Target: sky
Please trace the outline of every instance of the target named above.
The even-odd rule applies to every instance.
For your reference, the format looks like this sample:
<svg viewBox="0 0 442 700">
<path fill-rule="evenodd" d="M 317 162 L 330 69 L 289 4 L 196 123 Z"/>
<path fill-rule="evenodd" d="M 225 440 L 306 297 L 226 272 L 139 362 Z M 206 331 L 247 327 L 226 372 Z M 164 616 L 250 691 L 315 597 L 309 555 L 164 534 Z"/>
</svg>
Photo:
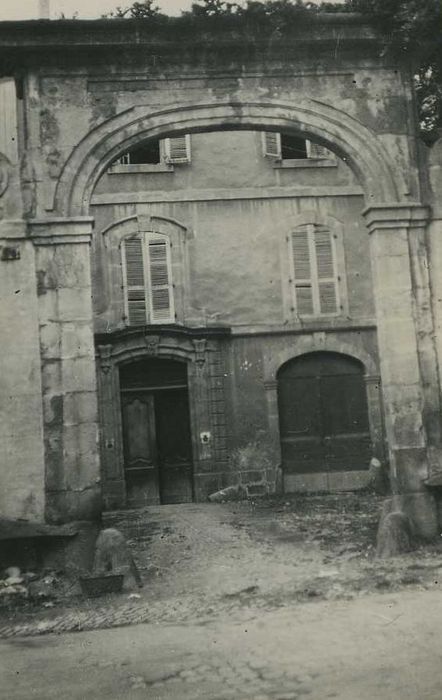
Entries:
<svg viewBox="0 0 442 700">
<path fill-rule="evenodd" d="M 79 17 L 86 18 L 95 18 L 100 16 L 113 10 L 118 6 L 125 7 L 132 4 L 132 0 L 50 0 L 50 13 L 51 19 L 56 19 L 63 13 L 66 17 L 71 18 L 77 11 Z M 0 0 L 0 20 L 13 20 L 38 18 L 39 14 L 39 0 Z M 180 14 L 181 9 L 188 9 L 192 3 L 192 0 L 158 0 L 156 4 L 160 6 L 163 12 L 170 14 Z"/>
<path fill-rule="evenodd" d="M 118 6 L 126 7 L 132 3 L 132 0 L 49 0 L 50 4 L 50 15 L 51 19 L 57 19 L 63 14 L 68 18 L 73 17 L 76 12 L 80 18 L 95 18 L 100 16 L 113 10 Z M 0 20 L 8 20 L 31 19 L 39 17 L 39 0 L 0 0 Z M 194 0 L 157 0 L 156 4 L 160 6 L 161 10 L 165 13 L 171 15 L 175 15 L 180 14 L 181 10 L 189 8 Z"/>
</svg>

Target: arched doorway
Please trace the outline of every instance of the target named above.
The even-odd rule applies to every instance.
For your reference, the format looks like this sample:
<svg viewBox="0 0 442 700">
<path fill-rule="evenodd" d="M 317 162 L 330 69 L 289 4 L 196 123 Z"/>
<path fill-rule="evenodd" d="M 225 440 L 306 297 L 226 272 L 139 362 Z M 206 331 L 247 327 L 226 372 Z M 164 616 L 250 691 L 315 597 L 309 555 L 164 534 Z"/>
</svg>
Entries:
<svg viewBox="0 0 442 700">
<path fill-rule="evenodd" d="M 189 502 L 193 500 L 193 481 L 191 436 L 189 412 L 187 370 L 187 363 L 161 358 L 153 358 L 135 361 L 120 368 L 120 381 L 123 439 L 124 470 L 126 489 L 126 503 L 130 506 L 140 506 L 152 504 Z"/>
<path fill-rule="evenodd" d="M 363 365 L 357 360 L 348 356 L 331 352 L 313 352 L 291 360 L 282 366 L 278 373 L 278 398 L 282 463 L 285 483 L 296 483 L 286 476 L 291 475 L 303 477 L 308 481 L 308 475 L 321 475 L 325 478 L 312 480 L 320 489 L 328 487 L 327 475 L 337 472 L 360 472 L 368 469 L 371 451 L 368 411 Z M 349 479 L 349 488 L 353 480 Z"/>
</svg>

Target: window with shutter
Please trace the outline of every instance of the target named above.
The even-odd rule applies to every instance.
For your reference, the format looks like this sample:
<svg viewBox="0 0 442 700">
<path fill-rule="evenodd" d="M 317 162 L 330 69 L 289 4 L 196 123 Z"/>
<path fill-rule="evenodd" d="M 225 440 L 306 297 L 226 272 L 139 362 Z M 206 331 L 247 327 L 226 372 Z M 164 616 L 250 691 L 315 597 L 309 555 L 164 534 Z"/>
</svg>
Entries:
<svg viewBox="0 0 442 700">
<path fill-rule="evenodd" d="M 311 265 L 311 256 L 308 226 L 304 226 L 292 234 L 292 258 L 294 277 L 294 283 L 295 305 L 298 315 L 310 315 L 314 313 Z"/>
<path fill-rule="evenodd" d="M 125 315 L 130 325 L 142 325 L 146 324 L 147 315 L 146 312 L 146 288 L 144 268 L 143 243 L 140 234 L 126 239 L 122 242 L 123 282 L 125 294 Z"/>
<path fill-rule="evenodd" d="M 294 308 L 298 316 L 323 315 L 335 315 L 340 312 L 339 295 L 335 240 L 329 229 L 324 226 L 313 224 L 306 224 L 293 231 L 290 238 L 290 257 L 292 272 L 292 291 Z"/>
<path fill-rule="evenodd" d="M 334 159 L 334 154 L 325 147 L 319 144 L 307 140 L 306 143 L 307 157 L 314 159 Z"/>
<path fill-rule="evenodd" d="M 263 132 L 263 146 L 264 156 L 281 159 L 281 134 L 276 132 Z"/>
<path fill-rule="evenodd" d="M 170 322 L 174 320 L 173 300 L 171 278 L 170 244 L 168 240 L 164 238 L 151 238 L 148 242 L 149 274 L 150 300 L 150 313 L 151 323 L 162 322 Z"/>
<path fill-rule="evenodd" d="M 129 325 L 142 325 L 158 323 L 168 323 L 175 321 L 174 312 L 173 290 L 171 268 L 170 243 L 168 238 L 159 234 L 149 233 L 143 233 L 126 238 L 122 243 L 121 249 L 122 253 L 123 281 L 125 308 L 125 315 Z"/>
<path fill-rule="evenodd" d="M 191 163 L 190 139 L 190 135 L 186 134 L 186 135 L 174 138 L 169 138 L 165 139 L 165 161 L 172 164 Z"/>
<path fill-rule="evenodd" d="M 334 154 L 322 145 L 310 141 L 302 137 L 288 134 L 283 134 L 275 132 L 263 132 L 263 148 L 264 156 L 280 160 L 294 160 L 317 159 L 328 160 L 335 159 Z"/>
<path fill-rule="evenodd" d="M 155 139 L 138 144 L 125 153 L 116 160 L 113 165 L 130 165 L 151 164 L 149 165 L 159 164 L 161 159 L 161 148 L 159 139 Z"/>
<path fill-rule="evenodd" d="M 315 226 L 313 231 L 315 250 L 317 277 L 317 281 L 318 309 L 320 314 L 336 314 L 338 311 L 338 290 L 336 268 L 336 258 L 333 245 L 333 239 L 329 230 L 325 227 Z"/>
</svg>

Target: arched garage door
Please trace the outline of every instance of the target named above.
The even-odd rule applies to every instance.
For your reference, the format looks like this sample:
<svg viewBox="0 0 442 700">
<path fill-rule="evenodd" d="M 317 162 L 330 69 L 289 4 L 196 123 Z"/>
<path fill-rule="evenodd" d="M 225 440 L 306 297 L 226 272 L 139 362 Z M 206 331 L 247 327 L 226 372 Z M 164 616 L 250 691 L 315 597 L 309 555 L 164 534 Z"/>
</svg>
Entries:
<svg viewBox="0 0 442 700">
<path fill-rule="evenodd" d="M 318 489 L 328 488 L 331 480 L 326 476 L 335 473 L 361 472 L 368 469 L 371 453 L 371 448 L 366 391 L 364 379 L 364 368 L 360 362 L 348 356 L 329 352 L 315 352 L 293 359 L 282 366 L 278 373 L 278 394 L 282 463 L 285 484 L 316 484 Z M 353 483 L 351 478 L 347 478 L 346 483 L 350 489 Z M 309 475 L 317 475 L 315 479 L 308 479 Z M 304 479 L 290 478 L 290 475 Z"/>
</svg>

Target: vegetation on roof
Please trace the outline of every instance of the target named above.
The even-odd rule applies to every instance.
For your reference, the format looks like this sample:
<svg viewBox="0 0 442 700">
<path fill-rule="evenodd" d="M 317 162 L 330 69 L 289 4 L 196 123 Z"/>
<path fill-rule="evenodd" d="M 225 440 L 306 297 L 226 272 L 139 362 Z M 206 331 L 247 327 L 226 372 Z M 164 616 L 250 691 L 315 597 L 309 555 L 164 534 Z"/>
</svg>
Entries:
<svg viewBox="0 0 442 700">
<path fill-rule="evenodd" d="M 178 17 L 170 17 L 162 13 L 154 0 L 135 1 L 126 7 L 119 7 L 108 17 L 142 19 L 150 22 L 153 27 L 180 26 L 184 30 L 206 31 L 222 29 L 240 30 L 258 34 L 263 33 L 282 36 L 315 14 L 339 12 L 359 12 L 377 27 L 383 39 L 384 51 L 399 54 L 410 54 L 420 56 L 415 78 L 421 135 L 428 144 L 433 143 L 442 131 L 442 0 L 345 0 L 344 4 L 331 2 L 314 3 L 307 0 L 248 0 L 244 3 L 230 2 L 226 0 L 201 0 Z"/>
</svg>

